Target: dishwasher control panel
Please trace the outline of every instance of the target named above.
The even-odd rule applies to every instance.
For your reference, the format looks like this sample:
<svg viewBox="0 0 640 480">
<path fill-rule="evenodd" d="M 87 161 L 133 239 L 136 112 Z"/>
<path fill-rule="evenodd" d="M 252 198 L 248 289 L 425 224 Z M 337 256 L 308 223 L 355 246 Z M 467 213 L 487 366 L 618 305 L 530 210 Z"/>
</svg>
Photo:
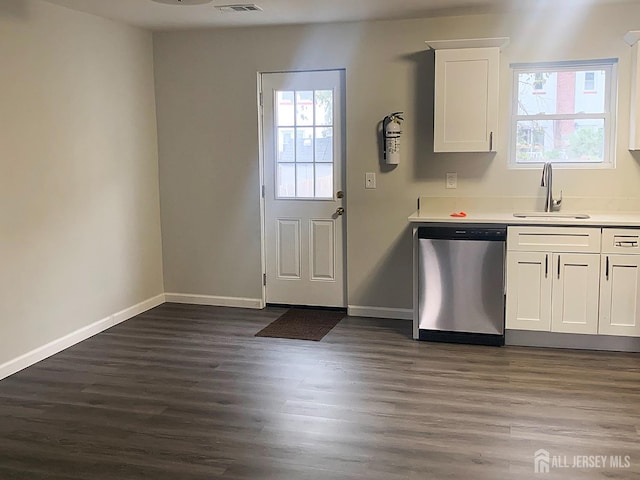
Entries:
<svg viewBox="0 0 640 480">
<path fill-rule="evenodd" d="M 418 230 L 418 238 L 440 239 L 461 240 L 474 240 L 505 241 L 507 229 L 505 225 L 487 225 L 477 226 L 469 225 L 459 226 L 461 225 L 453 226 L 448 225 L 444 226 L 438 226 L 420 227 Z"/>
</svg>

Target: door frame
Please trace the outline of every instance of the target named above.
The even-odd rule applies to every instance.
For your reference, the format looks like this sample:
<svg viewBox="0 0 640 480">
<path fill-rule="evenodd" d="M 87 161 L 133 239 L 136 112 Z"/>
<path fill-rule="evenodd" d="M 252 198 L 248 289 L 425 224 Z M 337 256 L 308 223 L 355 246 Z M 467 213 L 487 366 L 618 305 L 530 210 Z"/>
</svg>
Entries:
<svg viewBox="0 0 640 480">
<path fill-rule="evenodd" d="M 348 194 L 347 190 L 346 147 L 347 142 L 346 135 L 346 68 L 326 68 L 320 69 L 257 71 L 257 85 L 256 98 L 258 125 L 258 141 L 259 185 L 260 235 L 261 274 L 262 292 L 260 308 L 265 308 L 267 304 L 266 299 L 267 290 L 265 285 L 267 248 L 266 241 L 266 199 L 264 194 L 265 176 L 264 131 L 262 81 L 262 76 L 266 74 L 287 74 L 321 72 L 331 71 L 340 73 L 340 87 L 342 91 L 342 100 L 339 111 L 342 116 L 341 129 L 341 153 L 342 187 L 345 192 L 344 202 L 345 210 L 348 215 Z M 343 236 L 342 240 L 343 258 L 342 268 L 345 310 L 348 304 L 347 241 L 347 220 L 345 215 L 343 222 Z"/>
</svg>

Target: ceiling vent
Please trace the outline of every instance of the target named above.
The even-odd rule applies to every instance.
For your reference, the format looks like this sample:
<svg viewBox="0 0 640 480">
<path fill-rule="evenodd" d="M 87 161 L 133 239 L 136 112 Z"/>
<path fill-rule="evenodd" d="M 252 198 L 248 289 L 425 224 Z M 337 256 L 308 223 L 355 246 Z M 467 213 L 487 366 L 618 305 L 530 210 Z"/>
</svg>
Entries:
<svg viewBox="0 0 640 480">
<path fill-rule="evenodd" d="M 157 3 L 167 4 L 172 5 L 198 5 L 210 3 L 213 0 L 151 0 Z"/>
<path fill-rule="evenodd" d="M 226 13 L 239 12 L 258 12 L 264 10 L 256 4 L 232 4 L 230 5 L 223 5 L 215 6 L 215 8 L 222 12 Z"/>
</svg>

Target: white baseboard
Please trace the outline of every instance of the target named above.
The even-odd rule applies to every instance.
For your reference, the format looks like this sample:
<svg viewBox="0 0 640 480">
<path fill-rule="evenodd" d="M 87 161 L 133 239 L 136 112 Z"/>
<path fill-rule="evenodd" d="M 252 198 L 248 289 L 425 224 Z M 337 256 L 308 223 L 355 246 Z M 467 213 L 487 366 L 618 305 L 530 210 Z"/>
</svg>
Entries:
<svg viewBox="0 0 640 480">
<path fill-rule="evenodd" d="M 165 301 L 168 302 L 201 305 L 218 306 L 244 308 L 255 309 L 261 309 L 265 307 L 262 299 L 256 298 L 230 297 L 203 295 L 175 293 L 165 293 Z"/>
<path fill-rule="evenodd" d="M 90 324 L 22 355 L 5 363 L 0 365 L 0 380 L 20 371 L 34 364 L 66 349 L 111 327 L 165 302 L 164 293 L 147 300 Z"/>
<path fill-rule="evenodd" d="M 392 319 L 413 320 L 413 309 L 392 308 L 348 305 L 348 316 L 354 316 L 378 318 Z"/>
<path fill-rule="evenodd" d="M 109 328 L 166 302 L 202 305 L 234 307 L 240 308 L 261 309 L 265 306 L 261 298 L 229 297 L 172 293 L 158 295 L 133 306 L 127 308 L 79 329 L 0 365 L 0 380 L 66 349 Z M 411 320 L 413 316 L 413 309 L 408 309 L 348 305 L 348 315 L 353 316 Z"/>
<path fill-rule="evenodd" d="M 112 315 L 113 325 L 116 325 L 133 317 L 149 310 L 166 302 L 165 294 L 160 294 L 133 306 L 125 309 Z"/>
</svg>

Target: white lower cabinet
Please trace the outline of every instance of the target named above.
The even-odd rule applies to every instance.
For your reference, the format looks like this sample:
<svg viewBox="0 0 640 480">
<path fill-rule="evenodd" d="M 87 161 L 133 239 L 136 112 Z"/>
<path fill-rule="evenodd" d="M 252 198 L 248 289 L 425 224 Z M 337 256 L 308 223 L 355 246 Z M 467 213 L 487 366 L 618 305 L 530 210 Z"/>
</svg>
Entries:
<svg viewBox="0 0 640 480">
<path fill-rule="evenodd" d="M 551 320 L 551 332 L 594 334 L 598 334 L 598 303 L 600 276 L 600 254 L 580 254 L 568 253 L 560 254 L 554 253 L 552 263 L 554 267 L 551 298 L 552 309 Z"/>
<path fill-rule="evenodd" d="M 598 331 L 599 254 L 583 254 L 543 252 L 531 252 L 509 251 L 507 258 L 506 329 L 596 334 Z"/>
<path fill-rule="evenodd" d="M 506 329 L 547 331 L 567 333 L 598 334 L 598 307 L 600 272 L 600 229 L 551 227 L 510 227 L 508 231 L 506 285 Z"/>
<path fill-rule="evenodd" d="M 631 229 L 603 228 L 602 233 L 602 245 L 600 287 L 599 325 L 598 334 L 610 335 L 640 337 L 640 229 Z"/>
<path fill-rule="evenodd" d="M 506 329 L 549 331 L 551 326 L 551 303 L 552 283 L 549 271 L 550 254 L 542 252 L 507 252 L 506 291 Z"/>
</svg>

